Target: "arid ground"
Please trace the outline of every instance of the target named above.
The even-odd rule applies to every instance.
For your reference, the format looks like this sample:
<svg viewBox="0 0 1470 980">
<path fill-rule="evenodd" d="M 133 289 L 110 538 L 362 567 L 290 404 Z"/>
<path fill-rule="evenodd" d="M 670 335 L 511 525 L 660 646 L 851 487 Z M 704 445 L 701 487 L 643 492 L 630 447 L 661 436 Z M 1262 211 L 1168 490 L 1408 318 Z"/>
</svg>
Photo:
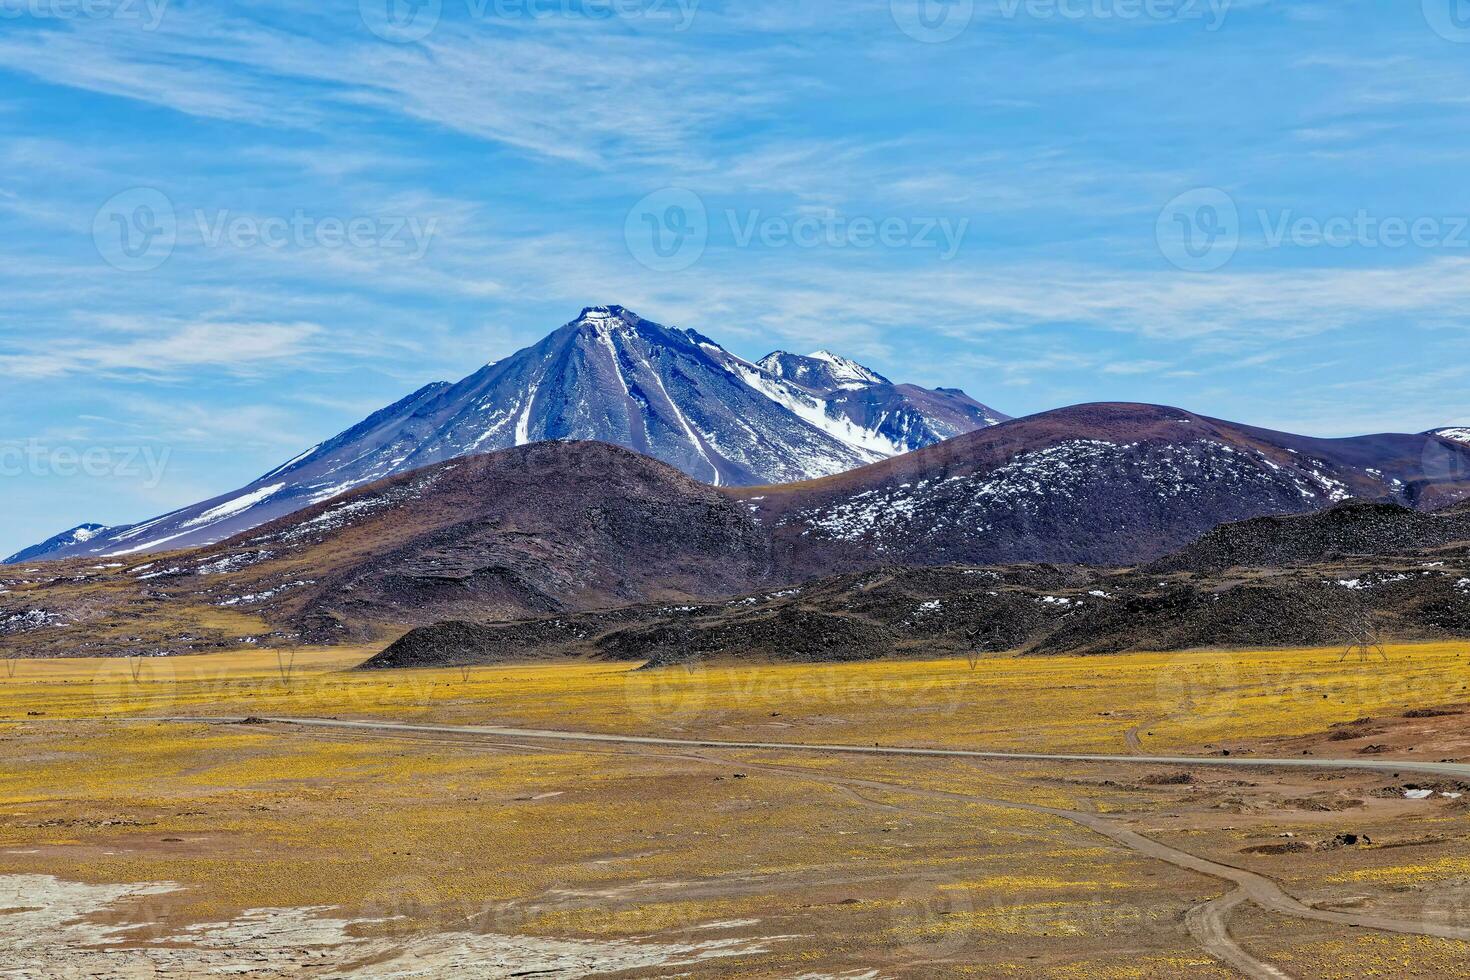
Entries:
<svg viewBox="0 0 1470 980">
<path fill-rule="evenodd" d="M 1389 648 L 1387 664 L 1320 650 L 1035 659 L 637 670 L 608 664 L 353 673 L 374 650 L 302 650 L 293 661 L 268 652 L 127 661 L 24 661 L 0 665 L 0 976 L 499 977 L 507 976 L 1004 977 L 1454 976 L 1470 973 L 1470 778 L 1413 771 L 1413 763 L 1470 763 L 1470 646 L 1446 644 Z M 973 758 L 800 750 L 809 744 L 1312 762 L 1319 768 Z M 764 748 L 551 739 L 451 729 L 482 727 L 767 744 Z M 261 722 L 290 718 L 416 724 L 413 731 Z M 1337 769 L 1331 760 L 1405 764 L 1405 771 Z"/>
</svg>

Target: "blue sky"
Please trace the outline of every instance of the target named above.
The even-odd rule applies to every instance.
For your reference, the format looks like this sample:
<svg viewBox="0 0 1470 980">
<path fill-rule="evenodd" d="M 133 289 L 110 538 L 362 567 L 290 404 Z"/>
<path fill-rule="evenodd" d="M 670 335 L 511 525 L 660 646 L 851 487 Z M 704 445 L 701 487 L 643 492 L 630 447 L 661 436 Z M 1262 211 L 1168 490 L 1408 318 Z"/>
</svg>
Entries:
<svg viewBox="0 0 1470 980">
<path fill-rule="evenodd" d="M 906 382 L 958 387 L 1013 415 L 1104 398 L 1155 401 L 1270 427 L 1334 436 L 1470 422 L 1466 326 L 1470 302 L 1470 4 L 1459 0 L 778 0 L 253 0 L 0 0 L 0 459 L 5 497 L 0 554 L 82 521 L 128 522 L 231 489 L 429 380 L 456 379 L 539 338 L 589 304 L 622 303 L 657 321 L 700 329 L 745 356 L 829 346 Z"/>
</svg>

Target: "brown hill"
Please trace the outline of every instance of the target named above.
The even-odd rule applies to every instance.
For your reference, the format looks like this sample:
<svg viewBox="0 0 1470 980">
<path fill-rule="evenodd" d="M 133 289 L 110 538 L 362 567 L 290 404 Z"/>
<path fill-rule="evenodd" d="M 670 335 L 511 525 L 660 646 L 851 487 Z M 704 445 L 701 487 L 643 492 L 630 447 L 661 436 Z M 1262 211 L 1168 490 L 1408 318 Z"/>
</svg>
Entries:
<svg viewBox="0 0 1470 980">
<path fill-rule="evenodd" d="M 596 443 L 542 443 L 494 454 L 466 458 L 386 480 L 296 513 L 213 547 L 103 565 L 74 561 L 20 569 L 6 604 L 38 610 L 40 614 L 5 631 L 6 616 L 0 613 L 0 645 L 33 653 L 183 652 L 239 643 L 242 630 L 257 640 L 331 642 L 458 616 L 499 619 L 652 600 L 685 600 L 744 591 L 771 577 L 770 541 L 741 504 L 669 466 L 617 447 Z"/>
<path fill-rule="evenodd" d="M 1005 564 L 1036 561 L 1121 566 L 1154 560 L 1185 546 L 1218 525 L 1263 516 L 1312 512 L 1352 498 L 1387 501 L 1428 510 L 1470 496 L 1470 447 L 1428 435 L 1383 435 L 1337 440 L 1314 439 L 1232 424 L 1172 408 L 1131 404 L 1083 405 L 1011 421 L 900 457 L 819 481 L 732 492 L 750 502 L 777 542 L 778 559 L 796 571 L 839 571 L 881 560 L 910 564 Z"/>
</svg>

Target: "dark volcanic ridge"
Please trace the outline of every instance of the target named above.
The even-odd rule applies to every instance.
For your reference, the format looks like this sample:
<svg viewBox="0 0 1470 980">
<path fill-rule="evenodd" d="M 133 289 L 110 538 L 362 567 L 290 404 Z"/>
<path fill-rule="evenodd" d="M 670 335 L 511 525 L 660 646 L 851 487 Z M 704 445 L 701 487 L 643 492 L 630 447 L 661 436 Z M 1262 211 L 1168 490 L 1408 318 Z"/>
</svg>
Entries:
<svg viewBox="0 0 1470 980">
<path fill-rule="evenodd" d="M 1354 501 L 1310 514 L 1265 517 L 1232 524 L 1224 524 L 1204 535 L 1199 541 L 1151 566 L 1155 570 L 1219 571 L 1233 567 L 1267 568 L 1352 558 L 1420 554 L 1470 540 L 1470 505 L 1458 504 L 1434 513 L 1419 512 L 1394 503 Z"/>
<path fill-rule="evenodd" d="M 153 557 L 139 563 L 49 563 L 36 571 L 61 573 L 38 579 L 24 570 L 0 589 L 0 646 L 34 655 L 101 655 L 199 652 L 245 641 L 329 643 L 366 640 L 422 623 L 457 617 L 508 619 L 557 610 L 597 608 L 665 598 L 680 600 L 743 592 L 769 579 L 773 573 L 769 538 L 741 503 L 651 458 L 606 444 L 549 442 L 433 466 L 379 483 L 286 517 L 214 547 Z M 206 621 L 237 619 L 239 625 L 208 628 Z"/>
<path fill-rule="evenodd" d="M 891 568 L 703 605 L 644 605 L 609 611 L 507 623 L 442 623 L 413 630 L 363 666 L 368 669 L 484 665 L 571 658 L 647 664 L 651 666 L 729 662 L 844 662 L 900 657 L 942 657 L 1013 652 L 1048 655 L 1231 648 L 1274 648 L 1349 645 L 1366 620 L 1400 641 L 1470 636 L 1470 559 L 1453 568 L 1331 566 L 1249 575 L 1152 575 L 1058 566 Z"/>
</svg>

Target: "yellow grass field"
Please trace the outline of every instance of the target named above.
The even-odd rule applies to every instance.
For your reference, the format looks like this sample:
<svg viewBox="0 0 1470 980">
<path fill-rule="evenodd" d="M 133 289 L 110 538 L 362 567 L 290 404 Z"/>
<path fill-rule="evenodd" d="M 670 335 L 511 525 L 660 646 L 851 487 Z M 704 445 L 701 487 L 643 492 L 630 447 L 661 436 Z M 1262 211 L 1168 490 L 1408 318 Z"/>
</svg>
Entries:
<svg viewBox="0 0 1470 980">
<path fill-rule="evenodd" d="M 1270 876 L 1302 900 L 1434 922 L 1460 922 L 1470 863 L 1465 811 L 1444 800 L 1410 803 L 1375 776 L 1198 773 L 1191 786 L 1148 781 L 1158 768 L 661 748 L 156 721 L 161 718 L 298 717 L 392 720 L 775 742 L 1093 752 L 1333 751 L 1332 725 L 1470 701 L 1470 659 L 1458 644 L 1399 646 L 1375 666 L 1322 650 L 1038 659 L 757 667 L 647 672 L 594 663 L 447 671 L 351 672 L 371 649 L 320 649 L 136 661 L 22 661 L 0 671 L 0 970 L 20 964 L 36 975 L 192 976 L 247 964 L 260 976 L 546 975 L 832 977 L 988 976 L 1225 977 L 1239 975 L 1198 945 L 1185 922 L 1190 910 L 1229 891 L 1228 883 L 1138 853 L 1065 818 L 1010 807 L 1016 803 L 1098 814 L 1176 848 Z M 1246 909 L 1231 921 L 1238 942 L 1296 976 L 1443 976 L 1470 971 L 1470 945 L 1452 939 L 1370 932 Z M 1282 840 L 1327 841 L 1344 829 L 1372 836 L 1374 848 L 1254 854 L 1247 849 Z M 1404 758 L 1443 751 L 1432 739 L 1415 738 Z"/>
<path fill-rule="evenodd" d="M 182 715 L 317 715 L 550 728 L 564 727 L 623 734 L 687 734 L 734 738 L 783 731 L 782 741 L 831 741 L 1025 750 L 1106 752 L 1126 749 L 1125 732 L 1135 726 L 1150 749 L 1167 750 L 1270 735 L 1302 734 L 1390 710 L 1470 699 L 1470 643 L 1440 643 L 1390 647 L 1388 664 L 1344 660 L 1340 650 L 1227 651 L 1058 658 L 988 658 L 972 671 L 964 661 L 902 661 L 839 665 L 761 665 L 637 671 L 624 664 L 583 663 L 448 670 L 352 672 L 375 648 L 304 649 L 293 655 L 256 650 L 196 657 L 113 660 L 20 661 L 10 679 L 0 672 L 0 720 L 40 712 L 53 719 Z"/>
</svg>

